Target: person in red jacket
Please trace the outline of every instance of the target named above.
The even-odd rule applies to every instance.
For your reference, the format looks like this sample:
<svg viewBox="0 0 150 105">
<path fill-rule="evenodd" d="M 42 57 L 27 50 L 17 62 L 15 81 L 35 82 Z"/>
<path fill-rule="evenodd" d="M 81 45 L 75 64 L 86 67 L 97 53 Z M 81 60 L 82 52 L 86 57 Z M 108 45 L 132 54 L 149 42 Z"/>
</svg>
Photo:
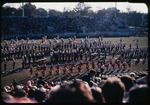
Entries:
<svg viewBox="0 0 150 105">
<path fill-rule="evenodd" d="M 73 62 L 71 66 L 73 69 L 75 67 L 75 63 Z"/>
<path fill-rule="evenodd" d="M 43 77 L 43 79 L 46 73 L 45 69 L 44 71 L 43 69 L 42 72 L 41 72 Z"/>
<path fill-rule="evenodd" d="M 10 84 L 10 88 L 12 88 L 13 90 L 14 87 L 12 83 Z"/>
<path fill-rule="evenodd" d="M 81 61 L 80 60 L 79 66 L 82 66 L 83 65 Z"/>
<path fill-rule="evenodd" d="M 37 71 L 41 70 L 40 69 L 40 66 L 38 64 L 37 66 Z"/>
<path fill-rule="evenodd" d="M 53 71 L 50 67 L 49 74 L 52 75 Z"/>
<path fill-rule="evenodd" d="M 123 65 L 123 59 L 122 57 L 121 62 Z"/>
<path fill-rule="evenodd" d="M 78 73 L 80 73 L 82 68 L 83 67 L 79 65 L 78 68 Z"/>
<path fill-rule="evenodd" d="M 33 70 L 33 66 L 31 66 L 30 69 L 30 75 L 32 79 Z"/>
<path fill-rule="evenodd" d="M 51 64 L 50 69 L 51 70 L 55 69 L 54 68 L 53 64 Z"/>
<path fill-rule="evenodd" d="M 67 68 L 67 63 L 65 61 L 64 68 Z"/>
<path fill-rule="evenodd" d="M 56 65 L 57 71 L 59 68 L 59 63 L 57 63 L 57 67 Z"/>
<path fill-rule="evenodd" d="M 126 64 L 124 62 L 123 65 L 124 69 L 126 66 Z"/>
<path fill-rule="evenodd" d="M 105 59 L 103 62 L 104 66 L 106 63 Z"/>
<path fill-rule="evenodd" d="M 45 63 L 43 69 L 45 71 L 46 71 L 46 67 L 47 67 Z"/>
<path fill-rule="evenodd" d="M 56 71 L 57 75 L 61 74 L 60 73 L 60 70 L 58 68 Z"/>
<path fill-rule="evenodd" d="M 120 63 L 117 63 L 118 69 L 120 69 Z"/>
<path fill-rule="evenodd" d="M 97 65 L 99 65 L 100 61 L 101 60 L 98 60 Z"/>
<path fill-rule="evenodd" d="M 36 71 L 35 74 L 37 80 L 39 76 L 39 71 Z"/>
<path fill-rule="evenodd" d="M 126 63 L 128 64 L 129 68 L 131 68 L 131 62 Z"/>
<path fill-rule="evenodd" d="M 116 65 L 118 62 L 116 58 L 115 63 Z"/>
<path fill-rule="evenodd" d="M 64 74 L 66 74 L 66 73 L 68 69 L 66 68 L 63 69 Z"/>
<path fill-rule="evenodd" d="M 96 68 L 95 67 L 94 61 L 92 61 L 92 69 Z"/>
<path fill-rule="evenodd" d="M 113 69 L 115 69 L 115 63 L 112 65 Z"/>
<path fill-rule="evenodd" d="M 112 65 L 112 59 L 110 59 L 110 65 Z"/>
<path fill-rule="evenodd" d="M 70 73 L 73 73 L 73 69 L 72 66 L 69 70 L 72 72 Z"/>
<path fill-rule="evenodd" d="M 109 64 L 105 64 L 106 69 L 108 70 Z"/>
<path fill-rule="evenodd" d="M 89 70 L 89 62 L 87 60 L 86 64 L 86 68 L 88 72 Z"/>
</svg>

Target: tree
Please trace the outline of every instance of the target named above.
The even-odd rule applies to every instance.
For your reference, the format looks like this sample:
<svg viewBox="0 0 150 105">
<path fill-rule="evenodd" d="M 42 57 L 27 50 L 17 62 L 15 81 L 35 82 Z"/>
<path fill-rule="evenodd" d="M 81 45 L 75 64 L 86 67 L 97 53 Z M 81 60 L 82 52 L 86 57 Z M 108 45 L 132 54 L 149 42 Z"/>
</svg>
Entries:
<svg viewBox="0 0 150 105">
<path fill-rule="evenodd" d="M 27 16 L 32 16 L 34 13 L 36 9 L 36 6 L 31 4 L 30 1 L 28 4 L 27 2 L 24 6 L 24 15 Z"/>
<path fill-rule="evenodd" d="M 85 2 L 79 2 L 75 7 L 73 10 L 78 14 L 81 16 L 85 16 L 89 14 L 88 13 L 91 7 L 85 4 L 83 3 Z"/>
<path fill-rule="evenodd" d="M 62 16 L 62 13 L 59 11 L 54 10 L 56 9 L 53 9 L 49 10 L 48 14 L 49 12 L 49 16 Z"/>
<path fill-rule="evenodd" d="M 34 15 L 37 16 L 47 16 L 47 11 L 46 10 L 42 8 L 39 8 L 35 10 Z"/>
<path fill-rule="evenodd" d="M 106 10 L 104 9 L 100 10 L 98 10 L 96 15 L 99 17 L 105 16 L 106 14 Z"/>
<path fill-rule="evenodd" d="M 2 7 L 1 14 L 3 16 L 14 16 L 16 11 L 17 11 L 17 9 L 12 7 L 6 6 L 4 7 Z"/>
</svg>

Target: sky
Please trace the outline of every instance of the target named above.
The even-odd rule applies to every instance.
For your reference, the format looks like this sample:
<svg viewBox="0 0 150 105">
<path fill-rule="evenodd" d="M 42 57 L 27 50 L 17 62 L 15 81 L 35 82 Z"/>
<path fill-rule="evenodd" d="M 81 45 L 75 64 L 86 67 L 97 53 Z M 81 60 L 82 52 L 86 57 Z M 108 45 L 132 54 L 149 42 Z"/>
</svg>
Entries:
<svg viewBox="0 0 150 105">
<path fill-rule="evenodd" d="M 43 8 L 47 10 L 52 9 L 54 9 L 62 12 L 64 10 L 64 6 L 67 9 L 71 10 L 79 3 L 77 2 L 56 2 L 58 3 L 54 2 L 45 2 L 41 3 L 40 1 L 39 3 L 33 2 L 35 3 L 30 2 L 38 8 Z M 148 13 L 148 9 L 146 5 L 147 4 L 141 3 L 135 3 L 121 2 L 117 2 L 117 8 L 118 10 L 119 8 L 120 12 L 127 12 L 127 9 L 125 8 L 130 7 L 132 11 L 135 11 L 143 13 Z M 97 10 L 105 8 L 106 9 L 111 7 L 115 7 L 115 2 L 85 2 L 85 4 L 88 4 L 86 5 L 93 7 L 91 8 L 93 11 L 97 11 Z M 5 5 L 13 7 L 18 8 L 23 5 L 21 4 L 23 3 L 6 3 L 8 4 L 4 4 L 3 6 L 7 6 Z"/>
</svg>

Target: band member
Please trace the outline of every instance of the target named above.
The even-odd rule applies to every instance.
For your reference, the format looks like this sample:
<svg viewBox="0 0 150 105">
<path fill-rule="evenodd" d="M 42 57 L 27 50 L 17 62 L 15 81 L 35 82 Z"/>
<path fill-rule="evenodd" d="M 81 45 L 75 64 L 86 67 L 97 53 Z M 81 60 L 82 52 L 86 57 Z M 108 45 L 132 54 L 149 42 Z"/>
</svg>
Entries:
<svg viewBox="0 0 150 105">
<path fill-rule="evenodd" d="M 14 71 L 15 65 L 15 59 L 13 58 L 12 63 L 13 69 Z"/>
<path fill-rule="evenodd" d="M 57 69 L 56 72 L 58 76 L 60 72 L 60 69 Z"/>
<path fill-rule="evenodd" d="M 75 67 L 75 63 L 73 62 L 71 66 L 73 69 Z"/>
<path fill-rule="evenodd" d="M 127 64 L 129 62 L 127 58 L 126 61 Z"/>
<path fill-rule="evenodd" d="M 92 61 L 92 69 L 96 68 L 95 67 L 94 61 Z"/>
<path fill-rule="evenodd" d="M 105 59 L 103 62 L 104 66 L 106 63 Z"/>
<path fill-rule="evenodd" d="M 55 69 L 54 68 L 53 64 L 51 64 L 50 69 L 51 70 Z"/>
<path fill-rule="evenodd" d="M 49 71 L 50 76 L 51 74 L 52 76 L 53 71 L 51 68 Z"/>
<path fill-rule="evenodd" d="M 24 56 L 22 56 L 22 69 L 24 69 L 25 63 Z"/>
<path fill-rule="evenodd" d="M 4 69 L 6 72 L 7 62 L 6 58 L 4 58 L 4 59 Z"/>
<path fill-rule="evenodd" d="M 30 69 L 30 75 L 32 79 L 33 70 L 33 66 L 31 66 Z"/>
<path fill-rule="evenodd" d="M 130 69 L 131 67 L 131 62 L 127 63 Z"/>
<path fill-rule="evenodd" d="M 43 69 L 45 71 L 46 71 L 46 67 L 47 67 L 45 63 Z"/>
<path fill-rule="evenodd" d="M 117 63 L 118 69 L 120 69 L 120 63 Z"/>
<path fill-rule="evenodd" d="M 65 61 L 64 68 L 67 68 L 67 63 Z"/>
<path fill-rule="evenodd" d="M 100 61 L 101 60 L 98 60 L 97 65 L 99 65 Z"/>
<path fill-rule="evenodd" d="M 73 67 L 69 67 L 71 68 L 69 69 L 71 72 L 72 74 L 74 69 L 73 68 Z"/>
<path fill-rule="evenodd" d="M 88 72 L 89 70 L 89 62 L 87 60 L 86 64 L 86 68 Z"/>
<path fill-rule="evenodd" d="M 37 64 L 37 69 L 35 70 L 39 71 L 40 70 L 40 66 L 38 65 Z"/>
<path fill-rule="evenodd" d="M 116 63 L 112 64 L 113 70 L 115 68 L 115 64 Z"/>
<path fill-rule="evenodd" d="M 105 64 L 106 69 L 108 70 L 109 64 Z"/>
<path fill-rule="evenodd" d="M 64 73 L 65 75 L 67 71 L 67 67 L 64 67 L 63 71 Z"/>
<path fill-rule="evenodd" d="M 126 64 L 124 62 L 123 65 L 124 69 L 126 66 Z"/>
<path fill-rule="evenodd" d="M 36 71 L 35 74 L 37 80 L 39 76 L 39 71 Z"/>
<path fill-rule="evenodd" d="M 60 69 L 59 64 L 58 62 L 56 68 L 57 70 Z"/>
<path fill-rule="evenodd" d="M 31 53 L 28 58 L 29 62 L 29 66 L 31 62 Z"/>
<path fill-rule="evenodd" d="M 42 70 L 42 76 L 44 77 L 46 73 L 46 71 L 44 70 Z"/>
<path fill-rule="evenodd" d="M 123 57 L 121 60 L 122 65 L 124 61 L 123 62 Z"/>
<path fill-rule="evenodd" d="M 112 59 L 110 59 L 110 65 L 112 65 Z"/>
<path fill-rule="evenodd" d="M 83 67 L 79 65 L 78 68 L 78 72 L 80 73 L 82 68 Z"/>
<path fill-rule="evenodd" d="M 96 76 L 99 76 L 100 72 L 100 67 L 99 65 L 96 71 Z"/>
</svg>

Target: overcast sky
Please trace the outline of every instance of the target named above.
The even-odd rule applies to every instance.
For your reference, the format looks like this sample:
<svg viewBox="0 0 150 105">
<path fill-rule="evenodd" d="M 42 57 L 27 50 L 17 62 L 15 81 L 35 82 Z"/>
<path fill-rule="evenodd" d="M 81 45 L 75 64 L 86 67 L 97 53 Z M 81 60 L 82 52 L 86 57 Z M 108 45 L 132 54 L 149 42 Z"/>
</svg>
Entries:
<svg viewBox="0 0 150 105">
<path fill-rule="evenodd" d="M 64 7 L 71 10 L 79 3 L 77 2 L 42 2 L 44 3 L 38 2 L 40 3 L 31 3 L 34 5 L 38 8 L 43 8 L 47 10 L 51 9 L 60 10 L 58 11 L 63 11 L 64 9 Z M 131 10 L 143 13 L 148 13 L 148 9 L 146 5 L 147 4 L 141 3 L 135 3 L 121 2 L 117 2 L 117 9 L 118 9 L 122 12 L 127 12 L 127 8 L 126 10 L 127 7 L 131 7 Z M 95 11 L 97 11 L 97 10 L 105 8 L 106 9 L 110 7 L 115 7 L 115 2 L 102 2 L 104 3 L 100 2 L 86 2 L 84 3 L 92 7 L 91 9 Z M 9 6 L 18 8 L 19 7 L 23 4 L 21 3 L 8 3 L 3 6 L 9 5 Z"/>
</svg>

